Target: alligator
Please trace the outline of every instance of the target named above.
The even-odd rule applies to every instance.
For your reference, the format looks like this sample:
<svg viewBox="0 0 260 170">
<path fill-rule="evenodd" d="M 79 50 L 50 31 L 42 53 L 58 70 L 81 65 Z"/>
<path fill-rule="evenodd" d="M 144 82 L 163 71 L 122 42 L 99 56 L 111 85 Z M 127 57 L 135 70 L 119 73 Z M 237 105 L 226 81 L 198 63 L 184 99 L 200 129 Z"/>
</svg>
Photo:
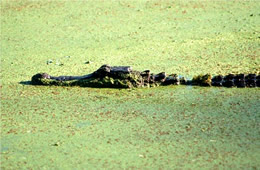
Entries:
<svg viewBox="0 0 260 170">
<path fill-rule="evenodd" d="M 208 86 L 233 87 L 243 88 L 248 87 L 260 87 L 260 75 L 254 74 L 236 74 L 220 75 L 212 76 L 211 74 L 199 75 L 195 76 L 190 80 L 176 74 L 172 74 L 168 75 L 164 72 L 156 74 L 150 72 L 150 70 L 140 71 L 133 70 L 131 66 L 115 66 L 103 65 L 93 73 L 81 76 L 52 76 L 46 73 L 39 73 L 34 75 L 31 80 L 31 84 L 36 85 L 44 85 L 67 86 L 94 87 L 115 88 L 131 88 L 148 87 L 152 87 L 170 85 L 185 85 Z"/>
</svg>

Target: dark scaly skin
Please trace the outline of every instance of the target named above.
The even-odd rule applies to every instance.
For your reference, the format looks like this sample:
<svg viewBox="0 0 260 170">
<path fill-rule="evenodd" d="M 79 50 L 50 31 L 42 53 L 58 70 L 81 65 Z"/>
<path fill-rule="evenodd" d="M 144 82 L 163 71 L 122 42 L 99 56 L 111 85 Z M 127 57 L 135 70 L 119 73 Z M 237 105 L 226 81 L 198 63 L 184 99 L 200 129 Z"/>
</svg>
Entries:
<svg viewBox="0 0 260 170">
<path fill-rule="evenodd" d="M 258 76 L 255 74 L 247 74 L 249 75 L 241 74 L 235 74 L 237 75 L 231 74 L 229 74 L 225 76 L 219 75 L 212 78 L 212 85 L 215 86 L 233 87 L 243 88 L 246 87 L 259 87 L 259 74 Z"/>
<path fill-rule="evenodd" d="M 51 76 L 46 73 L 38 73 L 32 77 L 32 84 L 37 85 L 66 85 L 66 82 L 75 82 L 70 85 L 78 85 L 83 83 L 85 87 L 88 87 L 88 83 L 91 82 L 91 87 L 96 87 L 95 84 L 100 88 L 105 83 L 104 87 L 119 88 L 122 86 L 124 88 L 138 87 L 142 87 L 146 86 L 151 87 L 162 85 L 176 85 L 181 84 L 186 85 L 209 86 L 235 87 L 241 88 L 248 87 L 259 87 L 260 83 L 260 76 L 255 74 L 229 74 L 225 76 L 219 75 L 213 77 L 209 74 L 194 76 L 192 80 L 187 80 L 183 77 L 179 78 L 178 74 L 172 74 L 168 76 L 163 72 L 156 74 L 150 73 L 150 70 L 146 70 L 142 72 L 135 71 L 129 66 L 116 66 L 102 65 L 98 70 L 90 74 L 85 75 L 81 76 Z M 44 82 L 44 80 L 52 80 L 52 83 L 49 84 Z"/>
</svg>

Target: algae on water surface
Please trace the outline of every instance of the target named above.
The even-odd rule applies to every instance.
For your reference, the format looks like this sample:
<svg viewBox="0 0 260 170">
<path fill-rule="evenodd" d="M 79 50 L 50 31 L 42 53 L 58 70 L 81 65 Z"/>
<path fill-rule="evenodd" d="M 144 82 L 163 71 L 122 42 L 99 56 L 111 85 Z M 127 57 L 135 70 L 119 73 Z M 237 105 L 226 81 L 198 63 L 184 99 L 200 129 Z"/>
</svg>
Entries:
<svg viewBox="0 0 260 170">
<path fill-rule="evenodd" d="M 102 64 L 121 65 L 130 65 L 137 70 L 151 69 L 155 73 L 162 71 L 188 76 L 210 73 L 214 75 L 234 73 L 259 73 L 259 16 L 260 2 L 254 1 L 155 1 L 42 1 L 1 1 L 1 87 L 1 169 L 16 169 L 20 168 L 37 169 L 41 168 L 50 169 L 102 169 L 106 168 L 117 169 L 171 169 L 175 168 L 186 169 L 257 169 L 259 165 L 259 107 L 260 93 L 258 88 L 241 89 L 183 86 L 175 86 L 140 89 L 106 89 L 70 87 L 50 87 L 32 86 L 18 82 L 30 80 L 31 76 L 38 72 L 46 72 L 52 75 L 82 75 L 93 72 Z M 91 60 L 90 64 L 84 63 Z"/>
</svg>

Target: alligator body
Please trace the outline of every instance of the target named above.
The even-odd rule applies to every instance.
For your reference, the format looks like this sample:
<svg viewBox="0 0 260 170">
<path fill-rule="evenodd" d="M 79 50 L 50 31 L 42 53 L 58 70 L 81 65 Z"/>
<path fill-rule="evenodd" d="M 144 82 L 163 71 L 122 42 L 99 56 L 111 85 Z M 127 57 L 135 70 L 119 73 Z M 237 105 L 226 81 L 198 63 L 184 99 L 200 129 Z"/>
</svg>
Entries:
<svg viewBox="0 0 260 170">
<path fill-rule="evenodd" d="M 57 77 L 49 75 L 46 73 L 39 73 L 33 76 L 31 82 L 34 85 L 45 85 L 68 86 L 95 87 L 116 88 L 130 88 L 149 87 L 153 87 L 163 85 L 177 85 L 181 84 L 186 85 L 211 86 L 236 87 L 260 87 L 260 75 L 252 74 L 229 74 L 225 76 L 219 75 L 213 77 L 209 74 L 194 76 L 192 80 L 188 80 L 184 77 L 180 77 L 176 74 L 172 74 L 167 76 L 165 72 L 162 72 L 158 74 L 154 74 L 147 70 L 141 72 L 133 70 L 130 66 L 115 66 L 103 65 L 96 71 L 90 74 L 85 75 L 81 76 L 61 76 Z"/>
</svg>

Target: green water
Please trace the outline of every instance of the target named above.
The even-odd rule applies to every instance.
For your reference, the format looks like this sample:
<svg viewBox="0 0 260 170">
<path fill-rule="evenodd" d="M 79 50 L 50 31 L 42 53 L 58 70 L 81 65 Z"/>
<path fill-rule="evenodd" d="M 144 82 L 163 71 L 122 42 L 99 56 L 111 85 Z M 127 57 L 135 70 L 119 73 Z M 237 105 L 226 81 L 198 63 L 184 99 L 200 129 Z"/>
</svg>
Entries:
<svg viewBox="0 0 260 170">
<path fill-rule="evenodd" d="M 106 89 L 69 87 L 46 87 L 26 85 L 20 81 L 29 81 L 31 76 L 39 72 L 46 72 L 52 75 L 81 75 L 93 72 L 103 64 L 118 65 L 129 65 L 138 70 L 150 69 L 155 73 L 163 71 L 180 74 L 188 77 L 205 73 L 218 74 L 260 72 L 259 33 L 260 23 L 259 16 L 260 2 L 254 1 L 97 1 L 1 1 L 1 118 L 1 169 L 8 169 L 258 169 L 260 154 L 259 150 L 260 144 L 260 93 L 259 88 L 229 88 L 181 86 L 174 86 L 140 89 Z M 48 59 L 54 62 L 47 65 Z M 91 60 L 90 64 L 84 63 Z"/>
</svg>

